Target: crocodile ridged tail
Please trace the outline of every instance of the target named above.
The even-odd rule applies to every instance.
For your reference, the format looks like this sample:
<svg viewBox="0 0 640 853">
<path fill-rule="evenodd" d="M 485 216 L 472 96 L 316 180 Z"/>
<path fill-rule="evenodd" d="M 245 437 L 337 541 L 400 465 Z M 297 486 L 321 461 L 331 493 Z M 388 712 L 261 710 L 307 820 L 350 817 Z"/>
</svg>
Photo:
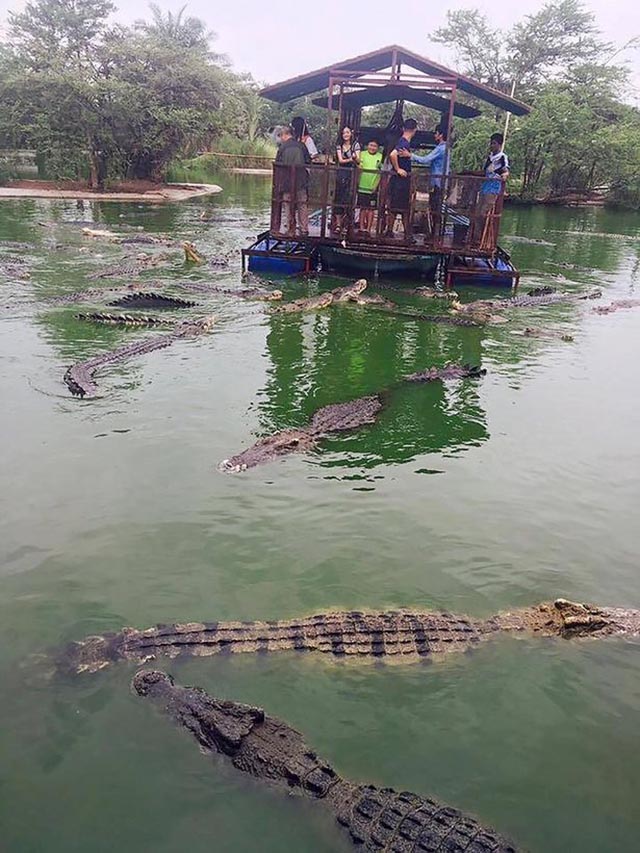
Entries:
<svg viewBox="0 0 640 853">
<path fill-rule="evenodd" d="M 351 797 L 345 798 L 334 807 L 338 822 L 348 830 L 353 842 L 364 850 L 379 853 L 460 853 L 516 853 L 516 847 L 509 841 L 458 810 L 431 799 L 408 792 L 398 792 L 389 788 L 380 789 L 373 786 L 358 786 L 353 789 Z"/>
</svg>

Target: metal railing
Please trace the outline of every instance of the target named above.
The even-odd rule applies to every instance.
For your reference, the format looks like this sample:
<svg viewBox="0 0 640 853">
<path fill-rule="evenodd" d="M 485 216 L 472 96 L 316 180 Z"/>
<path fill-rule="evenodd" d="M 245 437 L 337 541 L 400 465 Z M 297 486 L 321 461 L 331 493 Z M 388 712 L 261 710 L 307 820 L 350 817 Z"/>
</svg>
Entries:
<svg viewBox="0 0 640 853">
<path fill-rule="evenodd" d="M 504 192 L 502 181 L 471 175 L 431 176 L 427 170 L 415 167 L 407 177 L 401 177 L 390 171 L 368 172 L 356 167 L 341 167 L 331 164 L 317 164 L 295 167 L 274 164 L 271 218 L 271 235 L 282 237 L 299 236 L 313 240 L 407 249 L 416 252 L 450 253 L 489 256 L 495 251 L 498 239 Z M 373 192 L 364 192 L 368 177 Z"/>
</svg>

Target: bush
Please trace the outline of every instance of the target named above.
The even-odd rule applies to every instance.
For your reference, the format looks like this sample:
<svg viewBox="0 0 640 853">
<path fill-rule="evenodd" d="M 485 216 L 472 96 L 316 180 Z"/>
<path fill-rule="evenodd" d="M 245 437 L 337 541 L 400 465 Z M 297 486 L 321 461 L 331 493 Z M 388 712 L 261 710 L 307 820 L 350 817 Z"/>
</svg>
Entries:
<svg viewBox="0 0 640 853">
<path fill-rule="evenodd" d="M 17 172 L 11 163 L 6 158 L 0 158 L 0 185 L 4 185 L 17 177 Z"/>
</svg>

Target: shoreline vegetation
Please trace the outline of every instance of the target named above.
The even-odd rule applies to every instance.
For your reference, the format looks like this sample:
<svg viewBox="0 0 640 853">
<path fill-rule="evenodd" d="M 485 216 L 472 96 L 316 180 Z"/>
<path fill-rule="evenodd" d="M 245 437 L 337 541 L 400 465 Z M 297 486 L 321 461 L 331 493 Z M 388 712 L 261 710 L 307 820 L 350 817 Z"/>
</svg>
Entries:
<svg viewBox="0 0 640 853">
<path fill-rule="evenodd" d="M 172 176 L 205 175 L 221 170 L 263 174 L 275 153 L 274 128 L 302 115 L 321 152 L 333 152 L 338 128 L 327 128 L 327 112 L 308 96 L 281 105 L 259 97 L 260 82 L 234 71 L 230 59 L 214 51 L 215 36 L 200 18 L 162 10 L 152 2 L 148 16 L 127 27 L 117 22 L 117 7 L 109 0 L 28 0 L 21 12 L 9 12 L 0 50 L 0 187 L 19 177 L 12 156 L 33 151 L 32 171 L 42 178 L 84 182 L 89 189 L 113 196 L 119 181 L 144 180 L 163 186 Z M 631 103 L 633 89 L 624 57 L 640 44 L 640 35 L 619 46 L 605 42 L 582 0 L 549 1 L 508 29 L 497 29 L 491 20 L 474 8 L 448 11 L 445 24 L 424 39 L 443 46 L 455 57 L 453 64 L 462 73 L 533 106 L 529 116 L 510 118 L 506 144 L 512 170 L 508 188 L 512 203 L 608 205 L 640 210 L 640 110 Z M 505 129 L 507 114 L 466 97 L 469 104 L 481 108 L 480 117 L 455 121 L 452 154 L 452 171 L 477 170 L 484 162 L 489 135 Z M 384 104 L 363 108 L 362 124 L 386 128 L 395 105 Z M 406 102 L 405 117 L 414 117 L 423 129 L 432 129 L 441 118 L 435 111 Z"/>
</svg>

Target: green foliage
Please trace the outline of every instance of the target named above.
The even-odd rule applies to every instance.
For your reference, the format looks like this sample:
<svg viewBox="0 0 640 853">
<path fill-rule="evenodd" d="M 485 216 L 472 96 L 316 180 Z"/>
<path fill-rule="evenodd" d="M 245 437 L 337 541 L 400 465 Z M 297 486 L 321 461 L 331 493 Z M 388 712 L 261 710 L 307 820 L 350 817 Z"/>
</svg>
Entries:
<svg viewBox="0 0 640 853">
<path fill-rule="evenodd" d="M 174 157 L 191 155 L 210 146 L 224 132 L 256 141 L 263 132 L 263 108 L 252 81 L 234 74 L 210 46 L 212 36 L 200 19 L 184 15 L 184 7 L 176 14 L 151 6 L 151 20 L 136 22 L 133 27 L 109 27 L 108 18 L 115 7 L 107 0 L 29 0 L 23 12 L 10 15 L 11 49 L 3 44 L 0 53 L 0 102 L 0 147 L 35 147 L 49 177 L 88 177 L 91 185 L 101 187 L 107 180 L 128 177 L 161 180 Z"/>
<path fill-rule="evenodd" d="M 560 0 L 560 3 L 549 2 L 536 14 L 526 16 L 508 32 L 493 26 L 485 15 L 476 10 L 455 10 L 447 13 L 447 25 L 436 30 L 432 37 L 432 41 L 452 47 L 465 71 L 473 77 L 507 93 L 514 85 L 521 96 L 533 93 L 543 82 L 563 76 L 572 66 L 596 61 L 609 46 L 599 41 L 593 22 L 594 15 L 586 10 L 580 0 Z"/>
<path fill-rule="evenodd" d="M 617 52 L 600 39 L 591 15 L 578 0 L 562 0 L 558 4 L 548 3 L 508 31 L 494 30 L 486 17 L 476 10 L 460 10 L 448 13 L 446 26 L 435 32 L 434 40 L 454 48 L 464 71 L 480 80 L 534 105 L 530 116 L 512 119 L 507 144 L 511 165 L 510 191 L 524 198 L 559 198 L 571 193 L 588 194 L 596 188 L 607 187 L 607 199 L 614 203 L 637 204 L 640 200 L 639 150 L 640 112 L 621 103 L 620 96 L 629 84 L 626 68 L 611 63 L 625 48 L 636 46 L 634 39 Z M 455 168 L 477 168 L 482 163 L 490 133 L 504 129 L 505 115 L 485 108 L 485 115 L 470 122 L 457 122 L 453 160 Z"/>
<path fill-rule="evenodd" d="M 17 177 L 17 172 L 10 162 L 4 158 L 0 158 L 0 186 L 7 184 L 8 182 Z"/>
</svg>

